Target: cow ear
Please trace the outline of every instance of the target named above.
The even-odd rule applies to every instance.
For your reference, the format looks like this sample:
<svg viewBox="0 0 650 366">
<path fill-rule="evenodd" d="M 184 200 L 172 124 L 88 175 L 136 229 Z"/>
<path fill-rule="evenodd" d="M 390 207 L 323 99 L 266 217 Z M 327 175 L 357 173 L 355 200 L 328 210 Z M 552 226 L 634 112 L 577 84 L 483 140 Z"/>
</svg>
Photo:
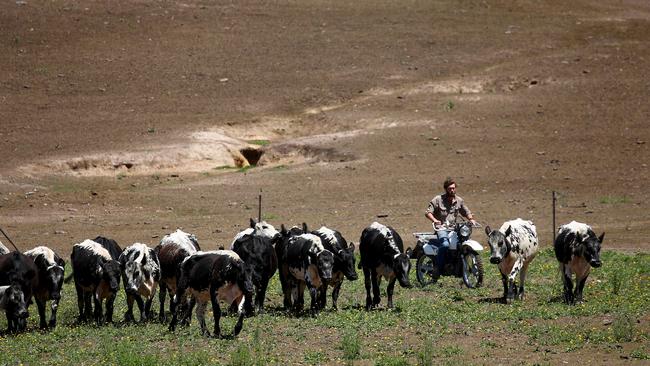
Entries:
<svg viewBox="0 0 650 366">
<path fill-rule="evenodd" d="M 255 222 L 253 218 L 250 218 L 250 227 L 254 229 L 255 227 L 256 222 Z"/>
<path fill-rule="evenodd" d="M 603 232 L 598 239 L 601 244 L 602 244 L 603 240 L 604 240 L 605 232 Z"/>
<path fill-rule="evenodd" d="M 509 225 L 505 233 L 505 235 L 506 237 L 511 235 L 512 231 L 511 225 L 510 227 Z"/>
<path fill-rule="evenodd" d="M 147 261 L 147 254 L 145 254 L 147 253 L 143 254 L 142 258 L 141 263 L 142 264 L 144 265 Z"/>
<path fill-rule="evenodd" d="M 349 247 L 352 252 L 354 252 L 355 248 L 355 246 L 353 242 L 350 242 Z"/>
<path fill-rule="evenodd" d="M 286 228 L 283 223 L 282 225 L 281 223 L 281 228 L 280 232 L 283 236 L 286 235 L 287 231 L 286 232 Z"/>
<path fill-rule="evenodd" d="M 485 232 L 487 236 L 488 235 L 489 236 L 492 230 L 491 229 L 489 225 L 488 224 L 485 228 Z"/>
<path fill-rule="evenodd" d="M 306 223 L 304 222 L 303 221 L 302 226 L 303 232 L 306 233 L 308 232 L 308 227 Z"/>
<path fill-rule="evenodd" d="M 64 259 L 59 257 L 60 258 L 56 258 L 56 263 L 62 267 L 66 268 L 65 267 L 65 263 L 66 263 Z"/>
</svg>

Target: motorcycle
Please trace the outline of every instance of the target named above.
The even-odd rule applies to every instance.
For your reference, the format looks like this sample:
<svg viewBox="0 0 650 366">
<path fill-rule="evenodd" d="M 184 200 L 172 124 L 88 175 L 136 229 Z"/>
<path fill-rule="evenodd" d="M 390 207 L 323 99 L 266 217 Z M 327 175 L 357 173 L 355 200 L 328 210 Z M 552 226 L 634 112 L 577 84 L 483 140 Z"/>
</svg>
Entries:
<svg viewBox="0 0 650 366">
<path fill-rule="evenodd" d="M 438 241 L 436 232 L 419 232 L 413 233 L 417 241 L 415 249 L 411 251 L 411 258 L 416 260 L 416 276 L 418 281 L 423 287 L 437 282 L 440 276 L 451 276 L 462 278 L 464 284 L 469 288 L 476 288 L 482 286 L 484 271 L 480 253 L 484 249 L 477 241 L 470 239 L 472 232 L 472 224 L 468 222 L 460 222 L 453 225 L 448 225 L 439 229 L 448 230 L 449 246 L 446 252 L 443 268 L 437 269 Z M 480 223 L 473 226 L 480 227 Z"/>
</svg>

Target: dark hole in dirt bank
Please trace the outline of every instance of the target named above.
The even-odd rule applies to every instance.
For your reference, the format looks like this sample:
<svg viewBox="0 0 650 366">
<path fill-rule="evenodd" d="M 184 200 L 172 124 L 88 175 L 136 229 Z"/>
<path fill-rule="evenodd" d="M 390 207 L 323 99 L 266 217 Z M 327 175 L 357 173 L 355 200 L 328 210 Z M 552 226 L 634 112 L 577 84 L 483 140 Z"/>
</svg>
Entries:
<svg viewBox="0 0 650 366">
<path fill-rule="evenodd" d="M 240 152 L 246 159 L 250 165 L 257 165 L 264 152 L 262 149 L 259 149 L 247 147 L 240 150 Z"/>
</svg>

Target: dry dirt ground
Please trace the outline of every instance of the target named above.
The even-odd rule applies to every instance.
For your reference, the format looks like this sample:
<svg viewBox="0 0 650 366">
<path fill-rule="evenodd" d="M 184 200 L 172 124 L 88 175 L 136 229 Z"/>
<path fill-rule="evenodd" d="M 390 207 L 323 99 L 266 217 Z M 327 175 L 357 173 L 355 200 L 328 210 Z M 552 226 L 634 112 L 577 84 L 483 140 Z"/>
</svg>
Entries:
<svg viewBox="0 0 650 366">
<path fill-rule="evenodd" d="M 263 216 L 273 224 L 327 224 L 356 242 L 363 228 L 376 219 L 393 226 L 411 244 L 410 232 L 430 229 L 423 215 L 428 201 L 439 192 L 446 175 L 457 178 L 459 191 L 481 223 L 498 227 L 504 220 L 520 217 L 535 221 L 544 248 L 552 242 L 552 191 L 559 191 L 557 225 L 574 220 L 590 223 L 598 233 L 606 231 L 604 250 L 648 251 L 650 232 L 649 198 L 650 92 L 650 3 L 644 0 L 564 1 L 289 1 L 26 1 L 0 2 L 0 224 L 23 250 L 43 242 L 67 257 L 73 244 L 100 234 L 112 237 L 125 246 L 136 241 L 152 244 L 177 227 L 196 233 L 206 250 L 226 243 L 256 215 L 258 192 L 263 191 Z M 264 152 L 254 169 L 236 169 L 247 163 L 240 152 L 248 148 Z"/>
</svg>

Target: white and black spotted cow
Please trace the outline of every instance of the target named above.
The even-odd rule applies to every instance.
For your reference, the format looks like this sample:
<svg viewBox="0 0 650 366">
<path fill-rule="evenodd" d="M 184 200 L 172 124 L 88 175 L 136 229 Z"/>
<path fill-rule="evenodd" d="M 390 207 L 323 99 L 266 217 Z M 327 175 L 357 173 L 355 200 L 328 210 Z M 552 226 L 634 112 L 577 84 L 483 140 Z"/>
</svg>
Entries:
<svg viewBox="0 0 650 366">
<path fill-rule="evenodd" d="M 325 308 L 326 304 L 326 295 L 328 287 L 332 287 L 332 307 L 337 310 L 337 302 L 339 294 L 344 278 L 346 278 L 350 281 L 356 281 L 358 278 L 355 268 L 354 243 L 348 244 L 340 232 L 324 226 L 312 233 L 320 238 L 324 248 L 328 250 L 334 254 L 334 263 L 332 273 L 332 279 L 328 282 L 328 286 L 322 286 L 319 297 L 319 308 Z"/>
<path fill-rule="evenodd" d="M 388 308 L 393 308 L 393 293 L 396 280 L 403 288 L 411 288 L 409 277 L 411 265 L 408 255 L 404 254 L 403 242 L 399 234 L 392 228 L 374 221 L 370 226 L 364 229 L 361 235 L 359 246 L 360 256 L 359 268 L 363 268 L 365 286 L 367 295 L 366 300 L 366 309 L 369 310 L 380 303 L 380 285 L 382 277 L 387 279 L 388 283 L 387 290 Z"/>
<path fill-rule="evenodd" d="M 8 327 L 8 332 L 13 332 L 21 329 L 20 324 L 25 322 L 29 315 L 27 308 L 27 301 L 20 286 L 16 284 L 12 285 L 0 286 L 0 310 L 4 311 L 6 315 Z"/>
<path fill-rule="evenodd" d="M 249 316 L 254 314 L 253 306 L 255 306 L 257 312 L 262 313 L 264 308 L 263 306 L 268 285 L 270 280 L 277 270 L 278 264 L 277 256 L 273 245 L 280 240 L 281 234 L 271 225 L 265 222 L 256 223 L 251 219 L 250 223 L 251 227 L 237 234 L 231 245 L 230 249 L 237 253 L 247 266 L 251 267 L 253 278 L 253 282 L 255 289 L 255 300 L 251 299 L 246 299 L 246 312 Z"/>
<path fill-rule="evenodd" d="M 604 239 L 604 231 L 598 238 L 590 226 L 586 224 L 573 221 L 568 224 L 561 226 L 558 231 L 558 234 L 554 243 L 554 249 L 556 257 L 560 263 L 560 270 L 563 276 L 564 292 L 564 302 L 571 304 L 582 301 L 584 286 L 589 275 L 591 267 L 597 268 L 601 266 L 600 253 L 601 245 Z M 576 285 L 574 291 L 572 279 L 574 272 L 576 276 Z"/>
<path fill-rule="evenodd" d="M 71 256 L 71 260 L 79 310 L 79 321 L 86 321 L 93 317 L 97 323 L 105 322 L 112 322 L 113 308 L 115 298 L 119 289 L 121 273 L 120 268 L 119 253 L 114 259 L 109 252 L 120 253 L 119 246 L 110 251 L 98 242 L 89 239 L 74 245 Z M 105 245 L 118 245 L 113 240 L 99 237 Z M 106 311 L 104 317 L 102 309 L 102 302 L 106 298 Z M 91 300 L 94 304 L 94 313 L 92 309 Z"/>
<path fill-rule="evenodd" d="M 283 233 L 284 240 L 276 245 L 276 250 L 280 267 L 280 277 L 284 295 L 284 305 L 286 310 L 293 309 L 296 314 L 303 310 L 304 302 L 304 288 L 308 287 L 311 298 L 310 311 L 315 315 L 320 309 L 318 298 L 319 291 L 322 287 L 327 286 L 327 282 L 332 278 L 332 271 L 334 263 L 334 255 L 330 251 L 325 249 L 319 237 L 309 233 L 305 233 L 296 227 L 287 232 L 283 227 Z M 307 225 L 302 225 L 305 232 Z"/>
<path fill-rule="evenodd" d="M 538 249 L 538 239 L 535 226 L 531 221 L 523 220 L 517 217 L 517 219 L 505 222 L 498 231 L 494 231 L 487 225 L 485 231 L 488 237 L 488 241 L 491 250 L 490 263 L 497 264 L 501 275 L 504 289 L 503 298 L 506 303 L 511 303 L 515 296 L 523 300 L 525 291 L 525 280 L 529 264 L 533 260 L 537 253 Z M 519 287 L 516 287 L 516 278 L 518 274 L 520 275 Z"/>
<path fill-rule="evenodd" d="M 44 329 L 48 327 L 53 328 L 56 326 L 56 316 L 61 294 L 64 278 L 65 261 L 52 250 L 44 246 L 39 246 L 24 253 L 33 260 L 37 268 L 38 285 L 33 291 L 33 295 L 38 308 L 40 323 L 40 328 Z M 46 322 L 46 302 L 51 299 L 51 316 L 49 322 Z"/>
<path fill-rule="evenodd" d="M 134 321 L 133 308 L 134 301 L 137 302 L 138 308 L 140 312 L 140 321 L 146 321 L 152 317 L 151 307 L 160 279 L 160 265 L 156 254 L 153 249 L 142 243 L 134 243 L 123 251 L 119 258 L 123 277 L 123 282 L 127 298 L 127 311 L 125 315 L 126 322 Z"/>
<path fill-rule="evenodd" d="M 159 303 L 160 301 L 159 317 L 160 321 L 164 322 L 166 318 L 164 308 L 165 306 L 166 294 L 169 293 L 170 308 L 177 286 L 177 280 L 180 276 L 181 265 L 185 258 L 201 250 L 197 239 L 195 235 L 184 232 L 179 229 L 174 232 L 164 236 L 159 245 L 153 249 L 159 261 L 161 275 L 160 282 Z M 183 302 L 183 307 L 191 306 L 187 302 Z"/>
<path fill-rule="evenodd" d="M 212 305 L 214 320 L 214 337 L 221 337 L 220 324 L 221 312 L 218 301 L 223 301 L 237 309 L 239 317 L 233 332 L 234 337 L 241 331 L 245 314 L 244 306 L 247 295 L 253 291 L 252 272 L 249 267 L 245 267 L 244 263 L 236 253 L 230 250 L 219 250 L 206 252 L 198 252 L 186 258 L 181 267 L 181 273 L 177 285 L 177 289 L 171 309 L 172 313 L 172 319 L 169 326 L 169 331 L 174 331 L 179 317 L 178 300 L 184 298 L 186 291 L 190 292 L 196 300 L 196 315 L 203 335 L 209 335 L 206 325 L 205 316 L 205 310 L 209 300 Z"/>
</svg>

